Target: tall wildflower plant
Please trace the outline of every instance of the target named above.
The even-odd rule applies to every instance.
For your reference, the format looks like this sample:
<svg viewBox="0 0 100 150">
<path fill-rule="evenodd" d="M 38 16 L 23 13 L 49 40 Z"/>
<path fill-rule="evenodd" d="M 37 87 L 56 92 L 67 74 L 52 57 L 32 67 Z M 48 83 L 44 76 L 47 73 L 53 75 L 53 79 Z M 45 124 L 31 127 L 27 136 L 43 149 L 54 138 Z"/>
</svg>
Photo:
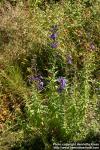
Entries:
<svg viewBox="0 0 100 150">
<path fill-rule="evenodd" d="M 97 103 L 98 100 L 96 95 L 93 91 L 92 87 L 95 83 L 96 85 L 96 80 L 93 80 L 92 72 L 94 71 L 95 67 L 95 62 L 94 64 L 95 60 L 95 52 L 90 52 L 92 53 L 89 53 L 88 57 L 85 58 L 84 69 L 84 78 L 83 87 L 84 91 L 83 94 L 84 92 L 83 97 L 84 101 L 83 105 L 84 104 L 83 106 L 85 115 L 85 119 L 88 121 L 89 116 L 90 118 L 90 122 L 91 128 L 93 127 L 92 131 L 93 130 L 95 130 L 94 126 L 95 128 L 96 126 L 96 121 L 95 123 L 91 122 L 93 121 L 90 116 L 89 113 L 90 113 L 94 113 L 95 115 L 95 111 Z M 92 108 L 92 112 L 91 111 L 89 112 L 89 109 Z"/>
<path fill-rule="evenodd" d="M 50 69 L 50 73 L 53 74 L 49 77 L 49 81 L 50 81 L 47 87 L 48 89 L 47 96 L 46 94 L 47 99 L 48 109 L 48 113 L 47 117 L 48 125 L 47 130 L 48 128 L 48 132 L 52 137 L 52 141 L 54 137 L 55 140 L 58 135 L 60 139 L 61 134 L 61 130 L 63 125 L 63 102 L 58 91 L 58 88 L 56 76 L 55 67 L 53 67 L 51 71 Z"/>
<path fill-rule="evenodd" d="M 94 53 L 90 53 L 89 56 L 89 58 L 85 56 L 84 62 L 84 66 L 82 71 L 76 74 L 73 79 L 73 85 L 69 85 L 69 87 L 68 87 L 70 90 L 67 91 L 65 99 L 65 117 L 64 126 L 66 134 L 69 138 L 70 139 L 75 141 L 80 140 L 83 138 L 85 138 L 86 134 L 89 132 L 90 126 L 88 126 L 87 125 L 87 122 L 90 121 L 90 125 L 92 121 L 88 120 L 89 107 L 91 107 L 91 102 L 92 104 L 92 105 L 95 109 L 96 100 L 95 102 L 96 99 L 92 97 L 90 97 L 92 81 L 92 72 L 94 69 L 94 62 L 95 60 Z M 81 79 L 81 83 L 79 83 L 79 78 Z M 69 91 L 71 90 L 71 94 Z M 86 125 L 88 127 L 86 129 Z M 85 131 L 87 130 L 87 133 Z"/>
<path fill-rule="evenodd" d="M 76 72 L 71 83 L 68 81 L 67 80 L 67 85 L 65 89 L 65 91 L 61 91 L 60 93 L 57 93 L 57 87 L 58 87 L 55 83 L 56 75 L 52 76 L 50 79 L 49 89 L 48 94 L 48 108 L 49 112 L 48 114 L 52 117 L 49 119 L 50 131 L 52 132 L 52 136 L 56 139 L 60 137 L 61 140 L 61 134 L 62 136 L 62 140 L 65 136 L 70 142 L 70 140 L 73 141 L 82 140 L 80 139 L 85 138 L 90 129 L 91 124 L 93 125 L 90 119 L 89 121 L 89 108 L 91 107 L 91 103 L 94 110 L 96 102 L 96 101 L 95 97 L 92 97 L 90 96 L 92 83 L 92 73 L 94 69 L 95 65 L 94 66 L 95 56 L 94 51 L 93 53 L 89 53 L 89 60 L 88 57 L 84 56 L 84 65 L 83 69 L 79 72 Z M 59 81 L 63 78 L 58 78 L 58 82 Z M 87 126 L 87 122 L 90 121 L 89 125 Z"/>
</svg>

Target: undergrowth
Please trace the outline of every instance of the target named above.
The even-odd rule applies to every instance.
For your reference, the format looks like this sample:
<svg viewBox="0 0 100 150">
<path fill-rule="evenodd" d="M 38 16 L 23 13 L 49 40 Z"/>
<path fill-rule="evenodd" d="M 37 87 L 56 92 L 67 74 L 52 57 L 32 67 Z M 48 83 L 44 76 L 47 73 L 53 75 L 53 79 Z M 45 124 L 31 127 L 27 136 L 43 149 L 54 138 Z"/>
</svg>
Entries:
<svg viewBox="0 0 100 150">
<path fill-rule="evenodd" d="M 0 3 L 0 77 L 0 119 L 1 121 L 0 126 L 1 142 L 0 150 L 17 149 L 23 150 L 30 149 L 44 149 L 46 150 L 53 149 L 53 143 L 60 142 L 64 143 L 73 142 L 99 142 L 100 130 L 99 126 L 100 108 L 100 104 L 99 100 L 100 96 L 100 71 L 99 65 L 100 59 L 99 46 L 99 1 L 83 0 L 74 1 L 70 0 L 65 1 L 59 0 L 60 1 L 32 0 L 26 1 L 18 0 L 20 1 L 12 0 L 2 0 Z M 92 134 L 93 138 L 90 138 Z"/>
</svg>

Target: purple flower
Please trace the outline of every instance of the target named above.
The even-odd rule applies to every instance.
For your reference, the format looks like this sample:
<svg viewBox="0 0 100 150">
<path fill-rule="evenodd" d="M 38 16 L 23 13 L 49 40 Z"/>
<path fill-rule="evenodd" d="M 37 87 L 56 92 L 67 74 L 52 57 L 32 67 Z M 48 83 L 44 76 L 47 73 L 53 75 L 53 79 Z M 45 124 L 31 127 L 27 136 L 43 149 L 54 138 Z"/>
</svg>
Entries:
<svg viewBox="0 0 100 150">
<path fill-rule="evenodd" d="M 57 48 L 57 43 L 52 43 L 51 46 L 51 48 Z"/>
<path fill-rule="evenodd" d="M 67 80 L 63 77 L 59 77 L 57 80 L 60 84 L 61 87 L 64 88 L 65 88 Z"/>
<path fill-rule="evenodd" d="M 63 92 L 62 91 L 66 86 L 67 80 L 63 77 L 59 77 L 57 80 L 57 81 L 59 84 L 58 92 L 61 93 L 59 92 Z"/>
<path fill-rule="evenodd" d="M 57 35 L 58 34 L 54 33 L 49 37 L 54 40 L 55 40 L 57 36 Z"/>
<path fill-rule="evenodd" d="M 43 77 L 39 75 L 35 77 L 35 75 L 34 77 L 33 75 L 29 77 L 29 83 L 35 82 L 38 90 L 43 90 L 43 88 L 44 84 L 42 80 L 43 78 Z"/>
</svg>

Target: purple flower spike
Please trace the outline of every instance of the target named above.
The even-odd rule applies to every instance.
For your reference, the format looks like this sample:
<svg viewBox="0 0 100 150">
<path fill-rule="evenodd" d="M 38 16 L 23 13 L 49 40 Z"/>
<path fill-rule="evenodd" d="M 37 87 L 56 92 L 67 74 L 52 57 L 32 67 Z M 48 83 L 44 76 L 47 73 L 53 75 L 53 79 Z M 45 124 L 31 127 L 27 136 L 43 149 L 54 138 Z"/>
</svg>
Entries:
<svg viewBox="0 0 100 150">
<path fill-rule="evenodd" d="M 43 78 L 43 77 L 39 75 L 35 77 L 33 75 L 29 77 L 29 83 L 35 82 L 38 90 L 43 90 L 44 86 L 43 88 L 44 84 L 42 80 L 44 79 Z"/>
<path fill-rule="evenodd" d="M 61 93 L 62 91 L 66 86 L 67 80 L 63 77 L 59 77 L 57 80 L 57 81 L 59 84 L 58 92 Z"/>
<path fill-rule="evenodd" d="M 53 48 L 57 48 L 57 43 L 52 43 L 51 46 Z"/>
<path fill-rule="evenodd" d="M 54 33 L 49 37 L 54 40 L 55 40 L 57 36 L 57 35 L 58 34 Z"/>
<path fill-rule="evenodd" d="M 59 77 L 57 80 L 60 84 L 61 87 L 64 88 L 65 88 L 67 80 L 63 77 Z"/>
</svg>

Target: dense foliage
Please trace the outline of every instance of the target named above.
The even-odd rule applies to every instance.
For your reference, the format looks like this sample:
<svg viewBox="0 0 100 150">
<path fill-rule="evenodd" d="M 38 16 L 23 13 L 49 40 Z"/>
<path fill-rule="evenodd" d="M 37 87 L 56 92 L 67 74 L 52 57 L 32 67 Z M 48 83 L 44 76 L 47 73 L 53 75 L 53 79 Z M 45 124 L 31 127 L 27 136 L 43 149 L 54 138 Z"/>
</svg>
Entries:
<svg viewBox="0 0 100 150">
<path fill-rule="evenodd" d="M 1 0 L 0 5 L 0 145 L 0 150 L 11 150 L 15 149 L 24 150 L 51 150 L 53 143 L 57 143 L 62 142 L 62 143 L 75 142 L 99 142 L 100 132 L 99 122 L 100 112 L 100 70 L 99 65 L 100 61 L 99 42 L 99 0 L 22 0 Z"/>
</svg>

